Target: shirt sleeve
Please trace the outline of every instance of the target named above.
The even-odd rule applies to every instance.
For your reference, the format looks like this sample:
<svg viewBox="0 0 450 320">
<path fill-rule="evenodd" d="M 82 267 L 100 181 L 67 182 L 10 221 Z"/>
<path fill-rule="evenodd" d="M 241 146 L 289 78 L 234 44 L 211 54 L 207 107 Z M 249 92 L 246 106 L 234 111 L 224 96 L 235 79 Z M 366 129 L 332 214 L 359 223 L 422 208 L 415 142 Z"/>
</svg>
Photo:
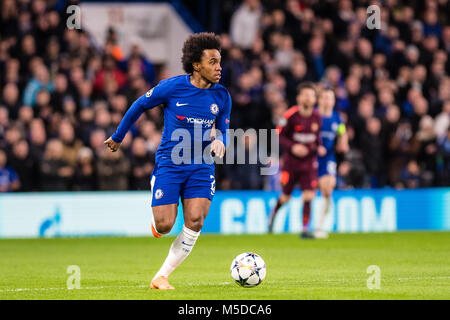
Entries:
<svg viewBox="0 0 450 320">
<path fill-rule="evenodd" d="M 285 152 L 290 152 L 292 147 L 296 142 L 292 139 L 292 125 L 290 119 L 292 118 L 290 117 L 286 119 L 286 122 L 284 126 L 280 127 L 278 127 L 279 137 L 279 141 L 281 146 Z"/>
<path fill-rule="evenodd" d="M 111 137 L 113 141 L 120 143 L 122 142 L 126 134 L 130 128 L 136 121 L 141 115 L 145 111 L 151 109 L 159 105 L 167 102 L 170 95 L 170 88 L 167 82 L 160 82 L 158 85 L 151 89 L 145 94 L 138 98 L 130 107 L 121 121 L 117 129 Z"/>
<path fill-rule="evenodd" d="M 216 126 L 220 133 L 216 138 L 224 143 L 225 147 L 227 147 L 229 143 L 228 131 L 229 127 L 230 118 L 231 110 L 232 103 L 230 94 L 227 91 L 227 96 L 224 103 L 224 108 L 222 108 L 216 120 Z"/>
</svg>

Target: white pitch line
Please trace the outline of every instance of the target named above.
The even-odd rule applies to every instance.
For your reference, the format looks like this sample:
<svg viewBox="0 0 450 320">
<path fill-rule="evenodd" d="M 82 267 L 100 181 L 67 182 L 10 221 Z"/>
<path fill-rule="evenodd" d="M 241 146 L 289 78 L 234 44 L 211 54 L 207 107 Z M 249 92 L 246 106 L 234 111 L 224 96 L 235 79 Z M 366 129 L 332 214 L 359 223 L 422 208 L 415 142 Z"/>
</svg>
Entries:
<svg viewBox="0 0 450 320">
<path fill-rule="evenodd" d="M 123 288 L 142 288 L 149 287 L 149 285 L 131 285 L 109 286 L 89 286 L 85 287 L 83 286 L 79 289 L 68 289 L 64 287 L 54 288 L 27 288 L 5 289 L 0 289 L 0 293 L 3 292 L 13 292 L 36 291 L 41 291 L 64 290 L 74 291 L 81 290 L 91 290 Z M 437 276 L 435 277 L 415 277 L 387 279 L 384 281 L 408 281 L 429 280 L 433 280 L 450 279 L 450 276 Z M 328 279 L 326 280 L 298 280 L 293 282 L 298 283 L 308 283 L 331 282 L 358 282 L 368 280 L 366 279 Z M 205 284 L 193 283 L 188 283 L 187 286 L 201 286 Z M 225 285 L 232 284 L 232 282 L 220 282 L 215 285 Z M 265 281 L 268 282 L 273 282 L 271 281 Z"/>
<path fill-rule="evenodd" d="M 402 281 L 419 280 L 427 280 L 444 279 L 450 279 L 450 276 L 438 276 L 436 277 L 427 277 L 409 278 L 397 278 L 397 280 Z"/>
<path fill-rule="evenodd" d="M 62 290 L 74 291 L 79 290 L 93 290 L 115 288 L 140 288 L 149 287 L 149 285 L 137 285 L 133 286 L 129 285 L 131 286 L 89 286 L 85 287 L 81 286 L 80 289 L 69 289 L 64 287 L 54 288 L 27 288 L 5 289 L 0 289 L 0 292 L 13 292 L 32 291 L 41 291 Z"/>
</svg>

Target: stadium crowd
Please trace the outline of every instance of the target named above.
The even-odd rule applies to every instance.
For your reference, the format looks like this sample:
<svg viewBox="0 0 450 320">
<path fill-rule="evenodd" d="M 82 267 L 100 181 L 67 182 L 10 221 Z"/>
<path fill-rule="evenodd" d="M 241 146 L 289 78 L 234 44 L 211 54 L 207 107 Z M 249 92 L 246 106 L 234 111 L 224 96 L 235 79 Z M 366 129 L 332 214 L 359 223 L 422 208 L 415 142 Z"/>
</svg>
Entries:
<svg viewBox="0 0 450 320">
<path fill-rule="evenodd" d="M 230 91 L 233 101 L 230 128 L 274 128 L 281 123 L 285 111 L 295 103 L 296 88 L 303 81 L 314 81 L 321 87 L 332 87 L 336 93 L 336 107 L 347 126 L 351 151 L 338 157 L 338 188 L 376 188 L 381 187 L 412 188 L 450 185 L 450 0 L 411 1 L 389 0 L 381 2 L 340 0 L 332 1 L 270 1 L 248 0 L 237 5 L 229 23 L 229 32 L 222 34 L 222 83 Z M 148 190 L 156 149 L 160 143 L 163 121 L 161 109 L 155 108 L 145 113 L 127 135 L 119 152 L 108 152 L 103 143 L 113 132 L 131 103 L 160 80 L 170 76 L 164 68 L 156 68 L 136 44 L 127 56 L 118 43 L 116 32 L 111 27 L 102 47 L 96 46 L 86 30 L 70 30 L 66 28 L 66 7 L 79 1 L 0 0 L 0 191 L 135 190 Z M 260 176 L 260 165 L 217 165 L 217 189 L 279 189 L 277 176 Z M 366 28 L 367 8 L 371 3 L 381 6 L 381 30 Z M 251 136 L 243 142 L 247 153 L 255 152 L 256 136 Z"/>
</svg>

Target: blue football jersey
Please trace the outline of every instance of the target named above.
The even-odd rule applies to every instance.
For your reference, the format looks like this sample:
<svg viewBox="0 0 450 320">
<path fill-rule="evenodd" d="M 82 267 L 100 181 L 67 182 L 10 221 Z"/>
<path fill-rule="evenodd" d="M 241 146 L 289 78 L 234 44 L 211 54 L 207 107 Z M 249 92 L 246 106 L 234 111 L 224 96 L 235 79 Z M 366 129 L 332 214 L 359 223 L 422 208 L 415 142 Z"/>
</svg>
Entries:
<svg viewBox="0 0 450 320">
<path fill-rule="evenodd" d="M 327 152 L 326 156 L 330 156 L 330 155 L 334 154 L 334 145 L 336 137 L 340 128 L 343 124 L 339 115 L 337 112 L 333 111 L 332 115 L 330 117 L 326 117 L 322 116 L 322 122 L 321 133 L 322 145 L 326 148 Z"/>
<path fill-rule="evenodd" d="M 131 126 L 140 116 L 145 111 L 162 104 L 164 108 L 164 126 L 161 143 L 156 152 L 156 163 L 161 164 L 205 164 L 204 149 L 211 143 L 211 132 L 214 124 L 220 133 L 217 138 L 223 141 L 226 147 L 228 141 L 226 133 L 229 126 L 231 107 L 231 97 L 227 90 L 220 84 L 212 84 L 208 89 L 201 89 L 190 83 L 190 75 L 180 75 L 159 82 L 159 84 L 137 99 L 128 110 L 112 137 L 114 141 L 121 142 Z M 212 158 L 206 164 L 213 165 Z M 179 162 L 182 158 L 182 163 L 174 163 L 174 159 Z M 208 153 L 207 157 L 211 157 Z"/>
</svg>

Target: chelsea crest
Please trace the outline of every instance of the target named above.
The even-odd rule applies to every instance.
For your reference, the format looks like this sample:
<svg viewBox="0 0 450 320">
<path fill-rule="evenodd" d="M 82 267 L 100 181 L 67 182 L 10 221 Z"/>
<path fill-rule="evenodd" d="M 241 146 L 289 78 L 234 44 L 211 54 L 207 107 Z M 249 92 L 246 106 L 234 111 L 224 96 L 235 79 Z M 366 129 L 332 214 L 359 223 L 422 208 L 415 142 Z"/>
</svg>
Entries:
<svg viewBox="0 0 450 320">
<path fill-rule="evenodd" d="M 211 103 L 210 109 L 212 113 L 212 114 L 216 115 L 218 113 L 219 109 L 218 105 L 214 103 L 212 105 Z"/>
</svg>

